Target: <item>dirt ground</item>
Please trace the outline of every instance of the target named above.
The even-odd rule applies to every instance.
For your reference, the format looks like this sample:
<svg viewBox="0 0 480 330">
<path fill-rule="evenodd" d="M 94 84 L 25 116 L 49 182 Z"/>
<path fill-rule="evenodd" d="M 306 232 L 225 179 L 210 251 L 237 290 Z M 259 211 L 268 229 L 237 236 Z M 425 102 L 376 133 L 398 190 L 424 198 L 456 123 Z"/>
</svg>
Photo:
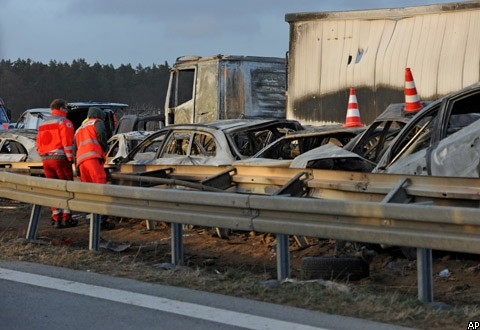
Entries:
<svg viewBox="0 0 480 330">
<path fill-rule="evenodd" d="M 275 241 L 273 236 L 260 233 L 232 232 L 228 239 L 221 239 L 215 236 L 214 230 L 208 228 L 194 227 L 189 229 L 184 229 L 184 249 L 186 266 L 193 268 L 197 267 L 214 272 L 223 272 L 233 267 L 261 274 L 266 278 L 275 279 L 277 275 L 276 264 Z M 434 289 L 434 300 L 453 306 L 462 305 L 480 305 L 480 256 L 434 251 L 433 255 Z M 134 219 L 125 219 L 115 218 L 116 229 L 108 231 L 101 231 L 102 247 L 121 255 L 131 253 L 138 255 L 149 251 L 151 265 L 171 262 L 170 235 L 170 226 L 166 223 L 157 223 L 155 230 L 147 230 L 145 221 Z M 416 262 L 405 259 L 399 250 L 380 251 L 370 264 L 370 276 L 348 284 L 356 286 L 368 286 L 379 292 L 398 292 L 406 294 L 413 298 L 417 298 L 417 281 Z M 44 206 L 42 210 L 42 217 L 37 235 L 37 239 L 55 246 L 69 246 L 82 249 L 88 249 L 89 228 L 85 221 L 84 215 L 77 214 L 80 223 L 76 228 L 54 229 L 50 223 L 50 210 Z M 31 211 L 31 205 L 21 203 L 0 198 L 0 237 L 25 238 Z M 293 279 L 301 279 L 301 264 L 303 257 L 333 255 L 334 242 L 330 240 L 308 238 L 310 246 L 300 249 L 291 240 L 291 274 Z M 440 276 L 439 272 L 448 270 L 447 276 Z"/>
</svg>

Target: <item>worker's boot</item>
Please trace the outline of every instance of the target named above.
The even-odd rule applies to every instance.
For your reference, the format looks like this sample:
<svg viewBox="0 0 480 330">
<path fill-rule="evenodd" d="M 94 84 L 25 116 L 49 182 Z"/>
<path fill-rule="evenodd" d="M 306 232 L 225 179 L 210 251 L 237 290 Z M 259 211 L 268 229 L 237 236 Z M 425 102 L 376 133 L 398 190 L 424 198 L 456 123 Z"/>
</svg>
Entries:
<svg viewBox="0 0 480 330">
<path fill-rule="evenodd" d="M 69 218 L 71 219 L 68 219 L 64 221 L 65 223 L 65 227 L 74 227 L 78 225 L 78 221 L 79 220 L 75 219 Z"/>
<path fill-rule="evenodd" d="M 63 220 L 57 220 L 52 222 L 54 222 L 54 228 L 57 229 L 61 229 L 66 227 Z"/>
</svg>

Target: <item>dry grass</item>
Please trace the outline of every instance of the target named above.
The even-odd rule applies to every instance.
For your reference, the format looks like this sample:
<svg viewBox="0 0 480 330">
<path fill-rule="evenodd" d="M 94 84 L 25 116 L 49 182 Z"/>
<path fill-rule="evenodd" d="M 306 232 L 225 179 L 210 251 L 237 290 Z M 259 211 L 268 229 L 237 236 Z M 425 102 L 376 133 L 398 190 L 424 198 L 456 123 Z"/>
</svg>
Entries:
<svg viewBox="0 0 480 330">
<path fill-rule="evenodd" d="M 372 320 L 422 329 L 453 329 L 466 328 L 468 321 L 480 320 L 480 308 L 475 305 L 463 305 L 447 310 L 435 308 L 421 304 L 417 299 L 405 295 L 396 290 L 380 290 L 369 282 L 356 284 L 348 283 L 334 283 L 326 281 L 290 281 L 277 285 L 267 285 L 265 281 L 272 277 L 268 272 L 252 272 L 244 267 L 231 267 L 219 270 L 206 267 L 179 267 L 173 270 L 162 270 L 157 267 L 159 258 L 168 260 L 169 255 L 157 249 L 142 250 L 138 249 L 121 253 L 104 250 L 98 253 L 91 252 L 82 248 L 69 246 L 26 242 L 11 232 L 2 232 L 0 236 L 0 253 L 3 259 L 26 261 L 100 273 L 151 282 L 200 290 L 294 306 L 336 314 Z"/>
</svg>

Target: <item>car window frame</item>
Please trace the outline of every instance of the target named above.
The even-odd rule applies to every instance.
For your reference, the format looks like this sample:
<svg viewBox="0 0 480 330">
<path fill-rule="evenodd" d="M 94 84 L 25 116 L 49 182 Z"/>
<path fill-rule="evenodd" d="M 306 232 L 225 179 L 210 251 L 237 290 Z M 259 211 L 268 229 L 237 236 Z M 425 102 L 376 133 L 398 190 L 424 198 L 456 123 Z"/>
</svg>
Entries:
<svg viewBox="0 0 480 330">
<path fill-rule="evenodd" d="M 438 119 L 444 106 L 444 102 L 433 105 L 425 111 L 419 113 L 410 120 L 397 135 L 396 137 L 392 142 L 388 149 L 378 163 L 377 167 L 381 170 L 385 170 L 392 166 L 395 162 L 404 157 L 398 156 L 398 153 L 402 153 L 403 147 L 400 148 L 400 146 L 414 128 L 419 126 L 417 125 L 427 117 L 435 116 L 432 120 L 436 121 L 432 130 L 437 131 Z M 430 138 L 430 145 L 434 144 L 434 134 Z M 407 140 L 406 144 L 410 143 Z M 424 125 L 421 123 L 420 127 Z M 435 111 L 436 113 L 434 116 Z"/>
</svg>

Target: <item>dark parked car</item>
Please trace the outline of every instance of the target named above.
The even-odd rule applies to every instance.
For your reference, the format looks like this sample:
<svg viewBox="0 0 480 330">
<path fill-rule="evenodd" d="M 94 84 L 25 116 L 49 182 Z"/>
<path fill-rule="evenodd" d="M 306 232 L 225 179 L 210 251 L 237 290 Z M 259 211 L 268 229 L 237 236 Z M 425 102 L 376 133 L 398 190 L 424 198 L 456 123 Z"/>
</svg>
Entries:
<svg viewBox="0 0 480 330">
<path fill-rule="evenodd" d="M 135 131 L 155 131 L 160 129 L 165 126 L 165 118 L 164 114 L 148 115 L 126 114 L 120 118 L 115 130 L 114 134 L 125 133 Z"/>
</svg>

